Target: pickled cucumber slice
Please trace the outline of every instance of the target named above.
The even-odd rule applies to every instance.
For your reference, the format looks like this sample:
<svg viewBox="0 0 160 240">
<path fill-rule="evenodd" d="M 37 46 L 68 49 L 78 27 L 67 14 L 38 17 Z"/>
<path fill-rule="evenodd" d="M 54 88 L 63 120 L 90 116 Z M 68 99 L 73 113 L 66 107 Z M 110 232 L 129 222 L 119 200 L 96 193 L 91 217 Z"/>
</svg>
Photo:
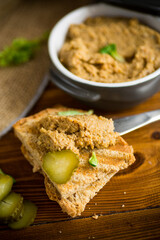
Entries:
<svg viewBox="0 0 160 240">
<path fill-rule="evenodd" d="M 4 175 L 0 174 L 0 201 L 4 199 L 10 192 L 13 184 L 13 178 L 8 175 Z"/>
<path fill-rule="evenodd" d="M 62 184 L 67 182 L 70 178 L 74 169 L 78 167 L 79 160 L 76 154 L 74 153 L 70 150 L 61 150 L 63 151 L 55 152 L 50 152 L 45 155 L 43 161 L 43 166 L 42 166 L 45 173 L 47 174 L 51 181 L 52 181 L 58 184 Z"/>
<path fill-rule="evenodd" d="M 4 173 L 1 168 L 0 170 L 0 177 L 2 175 L 6 175 L 10 176 L 13 180 L 13 183 L 17 182 L 16 181 L 13 177 L 9 175 Z"/>
<path fill-rule="evenodd" d="M 0 174 L 5 175 L 3 171 L 2 170 L 1 168 L 0 170 Z"/>
<path fill-rule="evenodd" d="M 2 221 L 4 223 L 10 222 L 19 219 L 20 215 L 22 211 L 23 205 L 23 197 L 21 195 L 14 192 L 11 192 L 9 195 L 0 202 L 0 221 Z"/>
<path fill-rule="evenodd" d="M 36 216 L 37 210 L 37 208 L 35 204 L 27 200 L 24 200 L 24 213 L 21 219 L 17 221 L 10 223 L 8 226 L 13 229 L 21 229 L 26 227 L 32 224 L 33 223 Z"/>
</svg>

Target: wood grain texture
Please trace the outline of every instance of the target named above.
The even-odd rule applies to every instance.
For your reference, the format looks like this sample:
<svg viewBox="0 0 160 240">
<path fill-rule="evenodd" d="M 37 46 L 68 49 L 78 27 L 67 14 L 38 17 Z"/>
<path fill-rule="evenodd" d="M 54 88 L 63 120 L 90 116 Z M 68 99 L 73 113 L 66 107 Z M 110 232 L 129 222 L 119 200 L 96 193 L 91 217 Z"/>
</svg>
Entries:
<svg viewBox="0 0 160 240">
<path fill-rule="evenodd" d="M 1 236 L 3 240 L 7 240 L 11 238 L 14 240 L 20 239 L 19 236 L 23 236 L 23 240 L 33 239 L 36 240 L 42 239 L 47 240 L 51 240 L 55 239 L 62 240 L 67 239 L 72 240 L 99 239 L 97 240 L 106 239 L 112 240 L 119 239 L 139 239 L 143 240 L 152 239 L 159 239 L 160 233 L 159 223 L 160 219 L 160 209 L 144 210 L 114 214 L 107 215 L 101 216 L 96 220 L 92 218 L 74 219 L 76 220 L 53 222 L 39 225 L 35 225 L 23 230 L 14 232 L 14 236 L 12 230 L 5 230 L 1 232 Z"/>
</svg>

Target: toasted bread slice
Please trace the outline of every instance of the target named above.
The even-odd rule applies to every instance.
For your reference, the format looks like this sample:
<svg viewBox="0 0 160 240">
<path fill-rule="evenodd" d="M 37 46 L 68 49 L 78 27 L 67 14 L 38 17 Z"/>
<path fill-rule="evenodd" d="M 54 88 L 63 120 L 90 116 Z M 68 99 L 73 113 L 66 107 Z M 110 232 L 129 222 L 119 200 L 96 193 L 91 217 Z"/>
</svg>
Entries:
<svg viewBox="0 0 160 240">
<path fill-rule="evenodd" d="M 113 131 L 113 121 L 105 118 L 94 115 L 58 116 L 56 112 L 69 110 L 65 108 L 57 108 L 53 109 L 47 109 L 33 116 L 19 120 L 14 126 L 15 133 L 22 143 L 22 152 L 27 159 L 33 166 L 33 171 L 40 171 L 45 177 L 45 181 L 46 191 L 50 199 L 58 202 L 64 212 L 67 212 L 70 216 L 75 217 L 82 214 L 80 213 L 84 210 L 86 205 L 110 179 L 115 174 L 120 170 L 126 168 L 135 161 L 132 147 L 127 144 L 119 135 Z M 44 172 L 42 168 L 43 156 L 49 151 L 59 151 L 63 149 L 69 149 L 76 153 L 79 157 L 79 166 L 73 173 L 69 181 L 63 184 L 59 184 L 52 182 Z M 98 160 L 98 164 L 96 167 L 92 167 L 88 162 L 93 150 L 96 154 Z"/>
</svg>

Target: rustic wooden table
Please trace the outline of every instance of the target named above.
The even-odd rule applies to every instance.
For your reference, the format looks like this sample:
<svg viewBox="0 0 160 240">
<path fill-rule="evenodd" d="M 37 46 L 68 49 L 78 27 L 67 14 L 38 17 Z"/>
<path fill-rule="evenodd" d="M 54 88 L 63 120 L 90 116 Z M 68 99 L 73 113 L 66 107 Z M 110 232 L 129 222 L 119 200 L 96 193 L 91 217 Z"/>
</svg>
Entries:
<svg viewBox="0 0 160 240">
<path fill-rule="evenodd" d="M 37 173 L 33 175 L 31 167 L 22 154 L 20 150 L 20 142 L 15 137 L 12 130 L 0 140 L 0 165 L 3 170 L 15 177 L 16 183 L 14 186 L 14 191 L 21 194 L 27 199 L 29 199 L 36 203 L 38 210 L 37 216 L 33 225 L 23 230 L 15 231 L 10 230 L 4 224 L 0 228 L 0 239 L 6 240 L 10 239 L 15 240 L 21 239 L 26 240 L 32 239 L 36 240 L 45 239 L 43 240 L 64 239 L 62 240 L 90 239 L 160 239 L 160 145 L 160 122 L 158 121 L 126 135 L 124 135 L 125 140 L 134 147 L 136 161 L 132 166 L 116 175 L 111 180 L 90 202 L 87 206 L 81 217 L 72 219 L 66 214 L 62 212 L 58 204 L 49 200 L 45 192 L 43 180 L 43 176 Z M 62 104 L 69 107 L 77 107 L 86 109 L 86 106 L 69 96 L 50 83 L 37 104 L 29 114 L 35 113 L 47 107 L 51 107 L 55 104 Z M 136 107 L 126 111 L 116 113 L 102 112 L 94 111 L 98 114 L 110 117 L 117 117 L 140 113 L 145 111 L 154 110 L 160 107 L 160 91 L 150 99 Z M 97 220 L 91 218 L 95 213 L 99 216 Z"/>
<path fill-rule="evenodd" d="M 34 202 L 38 207 L 38 211 L 37 216 L 33 225 L 25 229 L 17 231 L 10 230 L 6 225 L 0 225 L 0 239 L 5 240 L 11 239 L 14 240 L 42 240 L 62 240 L 109 239 L 160 239 L 160 122 L 156 122 L 149 125 L 124 136 L 125 140 L 134 147 L 136 159 L 136 162 L 130 167 L 114 176 L 111 180 L 86 207 L 81 217 L 72 219 L 66 214 L 62 212 L 58 204 L 49 200 L 45 192 L 43 176 L 37 173 L 33 174 L 31 165 L 25 159 L 20 150 L 20 142 L 11 131 L 0 140 L 0 166 L 4 171 L 13 176 L 16 180 L 13 190 Z M 85 105 L 74 99 L 62 91 L 56 88 L 53 84 L 49 83 L 43 95 L 29 114 L 33 114 L 43 109 L 51 107 L 55 104 L 61 104 L 66 106 L 87 109 Z M 142 104 L 129 110 L 115 113 L 94 111 L 95 113 L 114 118 L 135 114 L 160 108 L 160 92 Z M 61 0 L 54 1 L 57 7 L 53 8 L 53 15 L 56 21 L 68 12 L 91 1 L 87 0 L 75 1 L 68 1 L 68 4 Z M 95 213 L 99 216 L 97 220 L 91 218 Z"/>
</svg>

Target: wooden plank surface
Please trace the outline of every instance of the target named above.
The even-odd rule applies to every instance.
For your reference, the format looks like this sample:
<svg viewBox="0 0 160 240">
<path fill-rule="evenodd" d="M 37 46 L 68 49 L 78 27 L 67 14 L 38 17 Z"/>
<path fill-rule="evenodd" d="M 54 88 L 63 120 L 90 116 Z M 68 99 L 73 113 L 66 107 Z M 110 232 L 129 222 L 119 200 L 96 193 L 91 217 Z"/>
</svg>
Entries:
<svg viewBox="0 0 160 240">
<path fill-rule="evenodd" d="M 111 180 L 87 205 L 85 210 L 79 218 L 72 219 L 66 214 L 62 212 L 58 204 L 49 200 L 45 192 L 43 177 L 38 173 L 33 174 L 31 165 L 25 159 L 20 150 L 20 142 L 11 131 L 0 140 L 0 167 L 6 172 L 11 175 L 16 179 L 16 183 L 13 188 L 15 192 L 20 193 L 26 198 L 34 202 L 38 207 L 38 211 L 37 216 L 33 225 L 23 230 L 17 231 L 12 231 L 5 225 L 0 225 L 0 239 L 5 240 L 11 239 L 14 240 L 28 240 L 32 239 L 37 240 L 55 240 L 98 239 L 98 240 L 105 239 L 159 239 L 160 233 L 160 121 L 158 121 L 135 131 L 124 136 L 125 140 L 134 147 L 136 162 L 126 170 L 120 172 L 115 176 Z M 88 107 L 55 87 L 53 84 L 49 83 L 43 95 L 29 114 L 30 115 L 56 104 L 61 104 L 70 107 L 88 109 Z M 131 109 L 114 113 L 94 110 L 96 114 L 115 118 L 135 114 L 160 108 L 160 92 L 145 102 Z M 85 4 L 90 1 L 81 0 L 83 1 L 71 1 L 66 5 L 59 7 L 55 14 L 56 20 L 73 9 Z M 96 221 L 92 217 L 95 213 L 99 216 Z"/>
<path fill-rule="evenodd" d="M 28 239 L 67 239 L 65 240 L 79 239 L 157 239 L 160 234 L 160 122 L 158 121 L 126 135 L 124 137 L 127 142 L 133 146 L 136 158 L 136 162 L 126 170 L 120 172 L 115 176 L 111 180 L 90 202 L 80 218 L 72 219 L 66 214 L 62 212 L 58 204 L 49 200 L 45 192 L 43 178 L 39 173 L 33 174 L 31 166 L 24 158 L 20 150 L 20 142 L 15 137 L 12 131 L 10 132 L 0 140 L 0 165 L 3 170 L 15 177 L 17 182 L 14 187 L 14 191 L 20 193 L 26 198 L 35 202 L 38 207 L 38 211 L 36 219 L 33 225 L 23 230 L 13 232 L 4 225 L 0 226 L 1 239 L 9 239 L 12 235 L 12 239 Z M 56 104 L 62 104 L 69 107 L 78 107 L 86 109 L 86 106 L 71 97 L 50 83 L 40 99 L 29 115 Z M 98 114 L 107 116 L 114 117 L 124 116 L 155 109 L 160 108 L 160 93 L 158 93 L 142 104 L 129 110 L 117 113 L 113 113 L 94 111 Z M 91 217 L 97 213 L 99 217 L 96 221 Z"/>
<path fill-rule="evenodd" d="M 145 239 L 159 239 L 160 231 L 159 227 L 160 213 L 160 209 L 143 210 L 116 214 L 112 214 L 99 217 L 97 221 L 92 218 L 77 219 L 70 221 L 63 221 L 31 226 L 30 228 L 19 231 L 14 232 L 10 230 L 2 232 L 7 234 L 3 236 L 3 240 L 8 240 L 10 237 L 14 240 L 19 239 L 19 235 L 20 233 L 24 240 L 32 239 L 37 240 L 42 239 L 47 240 L 51 240 L 56 239 L 61 240 L 68 239 L 72 240 L 79 239 L 77 240 L 92 239 Z M 83 226 L 85 221 L 85 227 Z"/>
</svg>

